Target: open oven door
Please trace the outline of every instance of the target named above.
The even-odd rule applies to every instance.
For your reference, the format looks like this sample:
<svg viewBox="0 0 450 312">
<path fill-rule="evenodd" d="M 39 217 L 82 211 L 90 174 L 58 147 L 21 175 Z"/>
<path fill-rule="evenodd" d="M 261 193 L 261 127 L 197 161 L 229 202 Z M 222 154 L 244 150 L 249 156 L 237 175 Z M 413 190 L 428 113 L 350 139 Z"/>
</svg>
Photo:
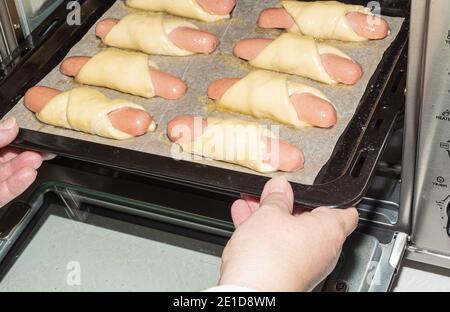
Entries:
<svg viewBox="0 0 450 312">
<path fill-rule="evenodd" d="M 0 220 L 0 291 L 199 291 L 215 285 L 219 278 L 221 254 L 233 230 L 229 215 L 229 207 L 238 194 L 217 194 L 170 183 L 136 177 L 106 168 L 86 164 L 66 167 L 64 159 L 44 165 L 39 180 L 30 191 L 4 210 Z M 377 228 L 361 226 L 347 242 L 336 270 L 317 290 L 334 292 L 383 291 L 389 290 L 407 244 L 407 235 Z"/>
</svg>

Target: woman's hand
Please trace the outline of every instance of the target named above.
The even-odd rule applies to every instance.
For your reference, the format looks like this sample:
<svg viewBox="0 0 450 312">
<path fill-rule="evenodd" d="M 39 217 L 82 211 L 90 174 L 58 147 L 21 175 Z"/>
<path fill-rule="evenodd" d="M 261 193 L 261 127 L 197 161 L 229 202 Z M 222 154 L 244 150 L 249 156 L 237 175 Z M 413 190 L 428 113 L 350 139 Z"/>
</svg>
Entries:
<svg viewBox="0 0 450 312">
<path fill-rule="evenodd" d="M 2 207 L 24 192 L 34 181 L 37 175 L 37 169 L 43 164 L 43 156 L 39 153 L 27 151 L 22 151 L 8 146 L 17 137 L 19 130 L 19 126 L 14 118 L 9 118 L 0 123 L 0 207 Z M 45 158 L 52 158 L 49 156 Z"/>
<path fill-rule="evenodd" d="M 336 265 L 346 238 L 356 229 L 358 221 L 358 214 L 355 208 L 345 210 L 318 208 L 312 211 L 303 210 L 293 211 L 294 198 L 292 189 L 286 178 L 278 177 L 271 180 L 266 186 L 263 192 L 260 204 L 256 199 L 248 198 L 237 201 L 232 208 L 232 216 L 237 229 L 227 246 L 222 257 L 222 272 L 220 285 L 232 285 L 245 287 L 261 291 L 310 291 L 329 275 Z"/>
</svg>

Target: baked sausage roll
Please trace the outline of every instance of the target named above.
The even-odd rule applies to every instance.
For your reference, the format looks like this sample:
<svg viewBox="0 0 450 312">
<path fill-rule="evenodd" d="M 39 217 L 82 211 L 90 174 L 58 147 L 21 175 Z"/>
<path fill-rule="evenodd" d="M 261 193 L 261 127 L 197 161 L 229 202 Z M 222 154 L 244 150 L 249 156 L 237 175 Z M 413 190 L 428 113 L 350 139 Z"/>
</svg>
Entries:
<svg viewBox="0 0 450 312">
<path fill-rule="evenodd" d="M 308 37 L 290 33 L 285 33 L 271 43 L 258 55 L 249 63 L 255 67 L 265 69 L 296 75 L 308 78 L 328 84 L 337 84 L 338 82 L 330 76 L 324 66 L 321 59 L 321 55 L 326 54 L 332 54 L 351 60 L 351 58 L 340 50 L 332 46 L 315 41 L 313 37 Z"/>
<path fill-rule="evenodd" d="M 110 113 L 123 108 L 132 108 L 145 111 L 144 107 L 121 99 L 111 100 L 97 90 L 85 87 L 81 87 L 60 94 L 51 99 L 46 105 L 36 116 L 41 122 L 55 126 L 70 129 L 117 140 L 124 140 L 133 138 L 133 136 L 114 128 L 108 116 Z M 155 131 L 156 125 L 153 121 L 148 131 Z"/>
<path fill-rule="evenodd" d="M 357 34 L 349 23 L 346 17 L 347 13 L 356 12 L 371 15 L 370 9 L 363 6 L 346 4 L 335 1 L 317 1 L 313 2 L 293 1 L 282 1 L 281 4 L 292 17 L 295 23 L 289 30 L 291 32 L 300 33 L 322 39 L 332 39 L 346 41 L 367 41 L 368 39 Z"/>
<path fill-rule="evenodd" d="M 197 137 L 192 141 L 188 143 L 178 143 L 184 151 L 191 154 L 238 165 L 263 173 L 269 173 L 278 171 L 278 169 L 265 161 L 268 141 L 267 138 L 275 139 L 274 134 L 266 127 L 257 123 L 253 123 L 238 119 L 228 119 L 208 118 L 207 121 L 208 126 L 204 129 L 203 134 Z"/>
<path fill-rule="evenodd" d="M 200 29 L 195 25 L 182 19 L 165 17 L 161 14 L 147 13 L 134 13 L 126 16 L 116 25 L 111 30 L 102 40 L 106 45 L 118 48 L 139 51 L 149 54 L 153 54 L 173 56 L 186 56 L 195 54 L 195 53 L 178 47 L 170 40 L 169 35 L 175 28 L 184 27 L 195 29 Z"/>
<path fill-rule="evenodd" d="M 251 73 L 247 76 L 236 83 L 229 89 L 225 93 L 217 102 L 217 107 L 223 110 L 245 114 L 262 119 L 266 118 L 295 128 L 300 128 L 311 127 L 311 125 L 299 118 L 299 115 L 290 98 L 293 94 L 301 94 L 306 93 L 328 102 L 332 105 L 330 101 L 322 92 L 315 88 L 295 82 L 289 81 L 287 75 L 280 74 L 259 70 Z"/>
<path fill-rule="evenodd" d="M 196 19 L 205 22 L 213 22 L 218 21 L 224 19 L 230 18 L 230 15 L 218 15 L 207 12 L 194 0 L 127 0 L 126 4 L 130 7 L 143 10 L 158 12 L 166 12 L 171 14 L 193 19 Z"/>
<path fill-rule="evenodd" d="M 86 63 L 75 77 L 75 81 L 82 84 L 103 87 L 112 89 L 126 93 L 147 98 L 151 98 L 155 96 L 155 91 L 151 75 L 149 70 L 149 66 L 158 69 L 157 65 L 149 59 L 148 55 L 140 53 L 123 51 L 116 49 L 105 49 L 93 57 Z"/>
</svg>

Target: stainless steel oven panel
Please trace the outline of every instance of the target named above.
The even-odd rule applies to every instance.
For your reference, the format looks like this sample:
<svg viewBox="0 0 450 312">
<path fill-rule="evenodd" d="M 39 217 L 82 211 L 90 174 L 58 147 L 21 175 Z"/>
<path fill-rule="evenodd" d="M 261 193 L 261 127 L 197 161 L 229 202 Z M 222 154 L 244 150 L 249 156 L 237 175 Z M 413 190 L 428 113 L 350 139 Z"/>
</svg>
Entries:
<svg viewBox="0 0 450 312">
<path fill-rule="evenodd" d="M 17 10 L 23 28 L 23 32 L 26 37 L 37 28 L 64 0 L 16 0 Z"/>
<path fill-rule="evenodd" d="M 425 25 L 423 50 L 420 45 L 421 32 L 417 24 L 412 30 L 411 36 L 412 40 L 417 40 L 417 45 L 411 47 L 410 52 L 413 58 L 410 59 L 410 76 L 411 82 L 416 82 L 420 79 L 420 84 L 412 85 L 408 88 L 410 99 L 408 103 L 409 121 L 407 131 L 413 136 L 414 128 L 419 130 L 417 145 L 409 137 L 405 143 L 407 151 L 413 146 L 417 146 L 417 153 L 413 198 L 412 243 L 410 257 L 450 268 L 450 237 L 448 232 L 450 207 L 450 2 L 446 0 L 440 0 L 426 1 L 420 0 L 413 3 L 413 24 L 418 23 Z M 409 167 L 404 167 L 405 175 L 403 182 L 404 192 L 410 192 L 411 180 L 409 176 L 413 171 L 408 171 Z M 419 109 L 419 123 L 414 123 L 413 116 L 415 109 Z M 416 20 L 414 14 L 425 14 L 428 18 Z M 423 52 L 422 63 L 418 56 L 414 59 L 415 53 Z M 405 159 L 404 166 L 411 165 L 412 159 Z M 406 157 L 410 158 L 413 153 L 406 152 Z M 419 101 L 414 104 L 414 97 Z M 437 257 L 430 257 L 433 253 Z M 410 194 L 405 193 L 409 198 Z"/>
<path fill-rule="evenodd" d="M 400 201 L 400 208 L 399 223 L 405 233 L 411 233 L 411 226 L 413 202 L 414 190 L 414 185 L 417 144 L 419 108 L 420 105 L 422 77 L 422 61 L 424 53 L 426 24 L 428 18 L 427 14 L 428 0 L 412 0 L 411 4 L 410 31 L 408 58 L 408 69 L 406 95 L 403 149 L 402 171 Z"/>
<path fill-rule="evenodd" d="M 14 0 L 0 0 L 0 67 L 10 60 L 10 58 L 13 53 L 17 48 L 19 43 L 22 38 L 21 27 Z"/>
</svg>

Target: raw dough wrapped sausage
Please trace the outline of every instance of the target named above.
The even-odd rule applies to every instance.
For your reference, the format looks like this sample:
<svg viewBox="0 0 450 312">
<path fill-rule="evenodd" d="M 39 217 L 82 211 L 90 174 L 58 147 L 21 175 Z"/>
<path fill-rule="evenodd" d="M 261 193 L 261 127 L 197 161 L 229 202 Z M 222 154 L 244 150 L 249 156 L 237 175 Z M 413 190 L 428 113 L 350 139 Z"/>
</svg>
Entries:
<svg viewBox="0 0 450 312">
<path fill-rule="evenodd" d="M 36 116 L 41 122 L 51 125 L 79 131 L 104 137 L 113 139 L 122 140 L 133 138 L 133 136 L 123 132 L 114 128 L 108 116 L 110 113 L 123 108 L 132 108 L 140 110 L 146 110 L 141 106 L 121 99 L 111 100 L 98 91 L 90 88 L 82 87 L 60 94 L 50 100 L 47 104 Z M 148 131 L 155 131 L 156 125 L 153 121 Z"/>
<path fill-rule="evenodd" d="M 127 5 L 133 8 L 150 11 L 161 12 L 166 12 L 171 14 L 189 18 L 195 19 L 206 22 L 213 22 L 224 19 L 230 18 L 230 15 L 218 15 L 207 12 L 194 0 L 127 0 Z"/>
<path fill-rule="evenodd" d="M 285 33 L 271 43 L 257 56 L 249 62 L 254 67 L 302 76 L 321 82 L 329 84 L 337 84 L 338 82 L 329 75 L 322 62 L 321 55 L 326 54 L 333 54 L 351 60 L 350 57 L 335 47 L 322 43 L 316 42 L 313 38 L 290 33 Z"/>
<path fill-rule="evenodd" d="M 352 27 L 346 17 L 347 13 L 356 12 L 371 15 L 370 9 L 359 5 L 352 5 L 341 3 L 337 1 L 317 1 L 313 2 L 293 1 L 282 1 L 281 4 L 292 17 L 296 23 L 288 31 L 293 32 L 300 33 L 322 39 L 333 39 L 345 41 L 367 41 L 368 39 L 357 34 Z"/>
<path fill-rule="evenodd" d="M 246 77 L 242 79 L 225 92 L 221 99 L 217 101 L 218 108 L 234 112 L 246 114 L 258 118 L 267 118 L 292 127 L 299 128 L 309 127 L 312 126 L 301 120 L 290 98 L 291 95 L 296 94 L 308 93 L 326 101 L 330 102 L 326 96 L 319 90 L 296 82 L 288 81 L 287 75 L 284 75 L 266 71 L 259 70 L 251 73 Z"/>
<path fill-rule="evenodd" d="M 116 49 L 106 49 L 93 57 L 84 65 L 75 78 L 76 82 L 83 84 L 104 87 L 139 96 L 150 98 L 155 96 L 155 91 L 151 75 L 149 70 L 149 66 L 158 69 L 157 65 L 149 59 L 148 55 L 140 53 L 123 51 Z"/>
<path fill-rule="evenodd" d="M 103 40 L 106 45 L 124 49 L 140 51 L 149 54 L 155 54 L 173 56 L 186 56 L 196 54 L 192 52 L 178 47 L 170 40 L 169 35 L 175 28 L 184 27 L 195 29 L 200 29 L 195 25 L 181 19 L 165 17 L 161 14 L 145 13 L 134 13 L 126 16 L 116 25 L 111 30 Z"/>
<path fill-rule="evenodd" d="M 239 165 L 263 173 L 269 173 L 278 171 L 279 169 L 266 162 L 268 138 L 275 139 L 274 135 L 269 129 L 262 125 L 238 119 L 228 119 L 208 118 L 207 122 L 208 126 L 204 129 L 203 133 L 190 142 L 178 143 L 185 152 L 196 155 Z"/>
</svg>

